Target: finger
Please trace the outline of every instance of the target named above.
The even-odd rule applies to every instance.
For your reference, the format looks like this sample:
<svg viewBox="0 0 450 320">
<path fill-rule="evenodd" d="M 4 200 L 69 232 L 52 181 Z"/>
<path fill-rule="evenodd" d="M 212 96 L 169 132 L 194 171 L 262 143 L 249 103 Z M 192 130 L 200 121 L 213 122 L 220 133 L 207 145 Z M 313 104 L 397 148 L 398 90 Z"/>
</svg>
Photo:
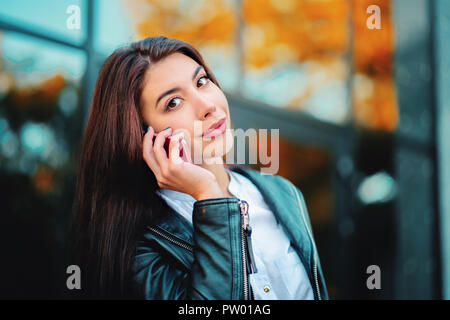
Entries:
<svg viewBox="0 0 450 320">
<path fill-rule="evenodd" d="M 183 150 L 183 154 L 182 158 L 186 161 L 192 163 L 193 163 L 192 160 L 191 156 L 190 147 L 189 147 L 187 142 L 185 138 L 182 138 L 181 141 L 181 147 Z"/>
<path fill-rule="evenodd" d="M 171 128 L 164 130 L 157 134 L 153 147 L 154 154 L 159 166 L 163 172 L 166 166 L 169 159 L 164 148 L 165 139 L 170 136 L 172 132 L 172 128 Z"/>
<path fill-rule="evenodd" d="M 143 138 L 143 157 L 146 162 L 155 175 L 159 173 L 160 169 L 155 157 L 153 149 L 153 142 L 154 130 L 151 126 L 150 128 L 146 133 Z"/>
<path fill-rule="evenodd" d="M 172 162 L 176 164 L 179 164 L 183 162 L 183 161 L 180 156 L 180 149 L 181 145 L 180 144 L 180 139 L 184 138 L 184 133 L 185 132 L 181 131 L 173 135 L 172 135 L 169 146 L 169 157 Z"/>
</svg>

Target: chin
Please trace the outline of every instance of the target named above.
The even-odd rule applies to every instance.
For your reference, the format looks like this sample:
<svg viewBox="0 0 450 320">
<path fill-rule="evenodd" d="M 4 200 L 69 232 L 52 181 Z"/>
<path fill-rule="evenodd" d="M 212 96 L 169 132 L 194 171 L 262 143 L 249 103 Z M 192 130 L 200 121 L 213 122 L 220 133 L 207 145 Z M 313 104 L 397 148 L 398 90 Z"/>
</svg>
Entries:
<svg viewBox="0 0 450 320">
<path fill-rule="evenodd" d="M 202 159 L 200 162 L 198 157 L 195 157 L 194 162 L 195 164 L 204 163 L 208 164 L 213 163 L 223 163 L 223 157 L 233 148 L 234 142 L 233 137 L 228 130 L 224 134 L 215 137 L 209 141 L 203 142 L 203 147 L 201 152 L 195 153 L 196 155 L 202 154 Z"/>
</svg>

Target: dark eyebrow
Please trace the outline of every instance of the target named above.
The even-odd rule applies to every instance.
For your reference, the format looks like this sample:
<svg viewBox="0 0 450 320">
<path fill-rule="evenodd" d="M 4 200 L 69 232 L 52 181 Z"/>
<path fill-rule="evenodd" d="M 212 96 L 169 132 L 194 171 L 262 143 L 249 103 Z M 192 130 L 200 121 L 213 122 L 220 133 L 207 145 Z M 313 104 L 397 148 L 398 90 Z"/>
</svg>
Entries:
<svg viewBox="0 0 450 320">
<path fill-rule="evenodd" d="M 162 93 L 158 98 L 156 102 L 155 107 L 156 108 L 160 100 L 165 97 L 165 96 L 180 90 L 179 86 L 174 88 L 170 89 Z M 202 65 L 199 65 L 195 70 L 192 77 L 192 81 L 195 80 L 196 77 L 200 70 L 204 68 L 203 67 Z"/>
</svg>

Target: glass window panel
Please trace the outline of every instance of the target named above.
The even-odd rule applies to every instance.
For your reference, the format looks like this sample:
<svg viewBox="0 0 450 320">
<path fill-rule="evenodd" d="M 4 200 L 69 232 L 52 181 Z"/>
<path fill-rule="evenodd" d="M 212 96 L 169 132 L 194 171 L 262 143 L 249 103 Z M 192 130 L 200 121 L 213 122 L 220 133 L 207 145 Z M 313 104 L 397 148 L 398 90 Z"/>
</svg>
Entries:
<svg viewBox="0 0 450 320">
<path fill-rule="evenodd" d="M 86 66 L 85 53 L 77 50 L 13 32 L 0 33 L 0 199 L 2 205 L 2 219 L 0 225 L 1 249 L 4 259 L 1 268 L 1 296 L 26 298 L 31 297 L 36 298 L 61 297 L 67 292 L 64 290 L 67 246 L 66 239 L 74 190 L 75 162 L 83 126 L 83 110 L 80 97 L 81 90 L 80 85 Z M 33 273 L 28 273 L 31 260 Z"/>
<path fill-rule="evenodd" d="M 259 70 L 248 70 L 245 75 L 242 87 L 242 92 L 245 97 L 254 100 L 259 100 L 279 108 L 285 108 L 299 110 L 303 111 L 321 120 L 338 124 L 345 123 L 348 119 L 349 115 L 348 92 L 347 83 L 348 75 L 346 69 L 347 62 L 343 58 L 335 57 L 326 62 L 309 61 L 301 64 L 296 63 L 292 63 L 281 65 L 272 65 Z"/>
<path fill-rule="evenodd" d="M 101 0 L 96 3 L 95 47 L 106 55 L 122 44 L 149 36 L 163 35 L 188 41 L 198 48 L 214 71 L 224 90 L 230 93 L 237 93 L 249 99 L 267 103 L 275 107 L 293 109 L 305 112 L 321 120 L 337 124 L 345 124 L 352 118 L 360 125 L 391 130 L 395 126 L 397 117 L 396 98 L 391 76 L 384 77 L 380 80 L 367 77 L 361 66 L 377 63 L 378 56 L 372 56 L 360 48 L 364 43 L 365 20 L 357 19 L 366 16 L 360 13 L 362 6 L 357 1 L 337 0 L 322 1 L 318 0 L 281 1 L 235 0 L 199 1 L 185 0 L 172 1 L 154 0 L 123 0 L 111 1 Z M 389 27 L 384 30 L 386 41 L 381 45 L 388 50 L 392 50 L 389 34 L 393 33 L 389 18 L 383 18 L 383 25 Z M 381 93 L 376 103 L 371 100 L 371 92 Z M 383 112 L 376 113 L 378 102 L 383 99 Z M 383 10 L 389 10 L 386 0 L 383 2 Z M 359 68 L 351 75 L 353 63 Z M 389 70 L 391 63 L 388 58 L 385 67 Z M 352 110 L 356 116 L 351 116 Z"/>
<path fill-rule="evenodd" d="M 393 1 L 387 0 L 381 0 L 376 3 L 382 13 L 380 17 L 380 29 L 368 29 L 368 15 L 365 11 L 374 3 L 370 0 L 352 0 L 352 53 L 353 65 L 352 98 L 353 119 L 356 125 L 372 130 L 394 131 L 397 126 L 399 114 L 395 84 L 392 73 L 394 56 L 394 25 L 391 16 Z"/>
<path fill-rule="evenodd" d="M 350 36 L 348 31 L 350 6 L 348 1 L 337 0 L 323 1 L 318 0 L 304 1 L 292 1 L 288 0 L 272 1 L 244 0 L 242 4 L 243 27 L 241 31 L 242 35 L 243 68 L 244 78 L 242 86 L 242 94 L 249 99 L 263 101 L 276 107 L 300 110 L 324 121 L 340 124 L 345 123 L 349 118 L 349 73 L 350 67 L 347 55 L 349 48 Z"/>
<path fill-rule="evenodd" d="M 437 101 L 437 120 L 438 124 L 437 131 L 439 166 L 438 171 L 440 176 L 439 181 L 440 215 L 439 219 L 441 224 L 442 244 L 441 253 L 442 257 L 443 283 L 443 299 L 450 299 L 450 200 L 450 161 L 450 145 L 447 139 L 450 138 L 450 92 L 448 89 L 450 85 L 450 43 L 448 40 L 448 33 L 450 30 L 450 1 L 438 0 L 435 7 L 436 21 L 436 25 L 440 26 L 436 31 L 436 65 L 438 66 L 436 71 Z"/>
<path fill-rule="evenodd" d="M 133 29 L 133 21 L 127 9 L 127 1 L 123 0 L 99 0 L 94 3 L 95 20 L 94 18 L 94 46 L 95 50 L 102 54 L 109 55 L 117 48 L 129 42 L 138 39 Z"/>
<path fill-rule="evenodd" d="M 192 44 L 200 51 L 206 62 L 212 69 L 222 88 L 227 91 L 238 91 L 239 79 L 239 58 L 236 43 L 237 14 L 236 0 L 201 1 L 197 0 L 172 1 L 154 0 L 101 0 L 96 3 L 96 11 L 98 15 L 95 20 L 94 37 L 94 42 L 96 50 L 108 56 L 115 49 L 129 42 L 151 36 L 165 36 L 182 40 Z"/>
<path fill-rule="evenodd" d="M 7 32 L 0 34 L 1 48 L 1 52 L 4 59 L 5 67 L 13 69 L 17 75 L 16 80 L 19 86 L 33 83 L 42 80 L 43 74 L 51 75 L 56 73 L 60 73 L 66 78 L 70 78 L 75 81 L 79 81 L 84 72 L 86 62 L 84 53 L 67 47 L 40 40 L 36 38 L 13 32 Z"/>
<path fill-rule="evenodd" d="M 0 6 L 0 20 L 32 30 L 59 38 L 77 44 L 82 44 L 86 38 L 86 19 L 87 15 L 86 0 L 42 0 L 38 1 L 20 0 L 12 1 L 1 1 Z M 77 20 L 78 13 L 80 17 L 78 26 Z"/>
<path fill-rule="evenodd" d="M 337 283 L 334 277 L 334 272 L 338 263 L 335 259 L 333 248 L 334 235 L 333 230 L 334 226 L 333 213 L 335 204 L 334 193 L 332 182 L 332 174 L 333 170 L 332 155 L 326 150 L 316 146 L 296 142 L 280 137 L 279 142 L 279 171 L 275 174 L 285 177 L 300 189 L 304 197 L 310 217 L 316 244 L 320 255 L 320 258 L 330 297 L 331 298 L 335 297 Z M 267 150 L 263 144 L 258 143 L 263 150 L 262 154 L 270 154 L 273 160 L 274 156 L 270 145 L 271 139 L 268 138 Z M 267 167 L 267 165 L 262 165 L 262 161 L 258 158 L 258 163 L 252 166 L 256 169 Z M 249 146 L 252 152 L 256 152 L 260 155 L 262 150 L 254 151 L 255 144 Z"/>
</svg>

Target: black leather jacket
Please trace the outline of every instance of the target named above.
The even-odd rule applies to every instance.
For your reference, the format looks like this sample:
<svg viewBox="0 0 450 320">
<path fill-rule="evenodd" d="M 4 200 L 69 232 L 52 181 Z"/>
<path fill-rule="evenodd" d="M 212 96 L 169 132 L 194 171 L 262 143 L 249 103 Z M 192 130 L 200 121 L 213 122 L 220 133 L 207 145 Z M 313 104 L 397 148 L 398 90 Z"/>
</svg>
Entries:
<svg viewBox="0 0 450 320">
<path fill-rule="evenodd" d="M 194 203 L 193 225 L 167 205 L 167 215 L 149 226 L 138 243 L 133 268 L 133 281 L 141 297 L 148 299 L 218 299 L 222 300 L 241 299 L 252 299 L 252 292 L 247 274 L 251 272 L 252 254 L 247 241 L 248 230 L 245 224 L 246 204 L 245 199 L 225 197 L 201 200 Z M 278 221 L 283 227 L 307 271 L 314 293 L 315 299 L 328 299 L 328 296 L 318 254 L 313 238 L 311 226 L 303 196 L 299 189 L 286 179 L 275 175 L 264 175 L 255 170 L 236 167 L 231 169 L 251 180 L 259 190 Z"/>
</svg>

